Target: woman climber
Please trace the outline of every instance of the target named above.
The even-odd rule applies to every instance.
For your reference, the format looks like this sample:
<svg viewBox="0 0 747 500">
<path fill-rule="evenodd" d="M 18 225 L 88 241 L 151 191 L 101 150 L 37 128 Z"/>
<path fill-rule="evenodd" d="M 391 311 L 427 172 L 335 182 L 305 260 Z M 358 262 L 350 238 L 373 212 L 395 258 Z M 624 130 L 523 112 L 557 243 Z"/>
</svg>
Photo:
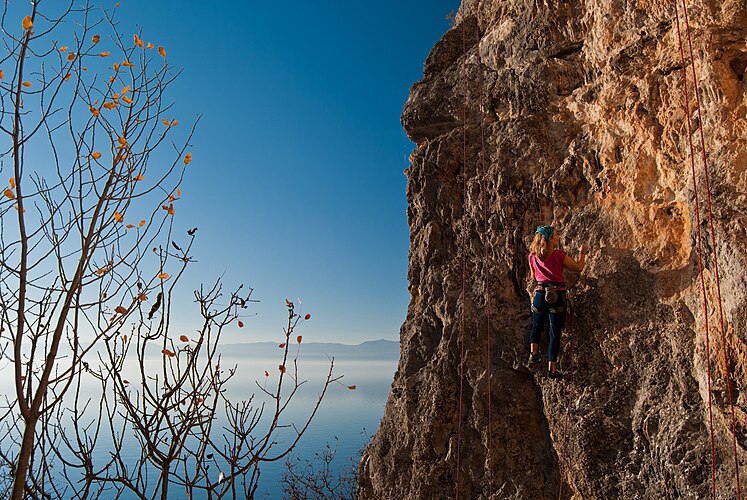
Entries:
<svg viewBox="0 0 747 500">
<path fill-rule="evenodd" d="M 548 318 L 549 322 L 548 379 L 559 379 L 563 376 L 557 369 L 557 360 L 560 348 L 560 337 L 564 322 L 566 309 L 566 294 L 565 281 L 563 273 L 565 268 L 578 272 L 584 269 L 587 250 L 586 244 L 581 247 L 579 260 L 577 261 L 568 256 L 563 250 L 556 249 L 558 242 L 558 234 L 552 226 L 541 226 L 535 231 L 535 235 L 530 247 L 529 263 L 532 279 L 537 281 L 537 287 L 532 294 L 532 316 L 533 322 L 530 335 L 531 349 L 529 359 L 530 365 L 539 361 L 539 343 Z"/>
</svg>

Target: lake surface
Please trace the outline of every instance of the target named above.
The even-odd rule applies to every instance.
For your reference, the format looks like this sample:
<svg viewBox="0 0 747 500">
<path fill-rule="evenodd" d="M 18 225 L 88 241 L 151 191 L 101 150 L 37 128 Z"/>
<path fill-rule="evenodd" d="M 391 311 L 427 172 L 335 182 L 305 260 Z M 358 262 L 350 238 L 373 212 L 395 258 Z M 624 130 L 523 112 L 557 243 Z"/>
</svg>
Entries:
<svg viewBox="0 0 747 500">
<path fill-rule="evenodd" d="M 290 457 L 302 461 L 313 460 L 316 452 L 320 454 L 328 444 L 337 450 L 332 467 L 334 475 L 351 468 L 351 459 L 356 460 L 362 447 L 366 446 L 378 427 L 397 364 L 397 354 L 390 347 L 379 352 L 375 349 L 349 350 L 335 355 L 334 375 L 344 375 L 339 383 L 331 384 L 316 415 Z M 270 399 L 257 388 L 256 383 L 266 384 L 269 390 L 277 385 L 280 350 L 275 346 L 277 354 L 273 355 L 266 349 L 256 349 L 249 353 L 241 349 L 234 350 L 238 356 L 231 355 L 232 349 L 224 350 L 220 366 L 225 369 L 237 367 L 236 375 L 228 382 L 227 395 L 234 402 L 248 400 L 255 393 L 255 403 Z M 280 423 L 303 425 L 316 402 L 329 369 L 329 359 L 320 343 L 305 353 L 302 348 L 299 366 L 299 379 L 307 381 L 298 391 Z M 283 459 L 277 462 L 262 464 L 257 499 L 283 498 L 280 480 L 286 468 Z M 121 455 L 125 461 L 139 454 L 139 444 L 133 440 L 123 446 Z M 8 396 L 15 394 L 8 380 L 0 382 L 0 389 Z M 123 377 L 134 376 L 137 368 L 133 363 L 121 370 Z M 174 486 L 172 498 L 184 498 L 184 491 Z M 282 445 L 282 440 L 294 437 L 292 429 L 287 429 L 285 438 L 281 435 L 278 450 Z M 94 386 L 82 390 L 94 394 Z M 154 369 L 161 361 L 153 358 Z M 292 362 L 288 361 L 288 372 L 292 372 Z M 119 498 L 134 498 L 134 495 L 124 495 Z M 257 435 L 265 428 L 260 424 Z M 265 378 L 265 369 L 271 375 Z M 347 389 L 355 384 L 356 390 Z M 102 494 L 101 499 L 111 498 Z"/>
</svg>

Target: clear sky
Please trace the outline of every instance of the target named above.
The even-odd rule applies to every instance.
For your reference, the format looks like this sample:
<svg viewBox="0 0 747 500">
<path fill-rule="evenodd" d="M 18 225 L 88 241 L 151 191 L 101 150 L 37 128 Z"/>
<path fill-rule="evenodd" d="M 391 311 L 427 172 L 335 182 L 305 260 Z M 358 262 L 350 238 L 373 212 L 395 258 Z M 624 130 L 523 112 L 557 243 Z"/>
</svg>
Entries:
<svg viewBox="0 0 747 500">
<path fill-rule="evenodd" d="M 235 323 L 224 332 L 223 343 L 281 341 L 286 316 L 285 299 L 304 302 L 301 314 L 313 314 L 298 332 L 306 342 L 358 342 L 383 338 L 396 340 L 407 309 L 407 256 L 410 233 L 407 226 L 404 172 L 413 146 L 402 130 L 399 119 L 411 85 L 422 77 L 423 62 L 432 46 L 450 26 L 447 16 L 458 7 L 459 0 L 289 1 L 122 0 L 117 16 L 123 40 L 132 42 L 131 33 L 166 49 L 168 63 L 184 70 L 165 96 L 175 104 L 169 113 L 179 120 L 179 135 L 200 115 L 201 119 L 188 151 L 192 156 L 173 219 L 179 244 L 186 241 L 185 229 L 199 227 L 192 255 L 196 260 L 181 281 L 171 317 L 171 340 L 196 329 L 192 289 L 222 276 L 227 292 L 241 284 L 254 288 L 259 303 L 251 305 L 242 329 Z M 372 383 L 387 379 L 394 367 L 367 364 L 362 370 L 382 372 L 376 377 L 353 374 L 352 384 L 361 384 L 361 391 L 343 390 L 347 429 L 366 420 L 355 420 Z M 56 166 L 47 149 L 33 149 L 30 141 L 23 181 L 32 187 L 32 171 L 52 172 Z M 75 46 L 68 29 L 58 40 L 41 40 L 33 49 L 68 61 L 59 51 L 62 46 Z M 13 0 L 7 17 L 17 35 L 32 3 L 28 0 Z M 92 57 L 89 76 L 106 67 L 99 75 L 107 79 L 114 59 Z M 23 108 L 30 121 L 43 114 L 29 94 Z M 39 284 L 51 283 L 58 269 L 41 269 Z M 250 365 L 241 373 L 245 383 L 263 373 Z M 42 34 L 52 22 L 40 15 L 33 28 Z M 346 430 L 321 426 L 321 440 Z M 0 172 L 8 178 L 12 162 L 0 156 Z M 62 9 L 68 2 L 43 0 L 41 4 Z M 39 77 L 27 68 L 24 74 L 39 89 Z M 134 206 L 126 215 L 128 223 L 141 219 Z M 40 307 L 39 324 L 47 322 L 49 311 Z M 53 123 L 64 124 L 68 115 L 64 108 Z M 93 302 L 104 298 L 94 281 Z M 110 40 L 101 39 L 102 54 L 111 49 Z M 107 2 L 110 9 L 118 0 L 91 0 L 92 5 Z M 111 147 L 111 139 L 101 132 L 98 141 Z M 70 332 L 77 337 L 89 330 L 84 320 L 82 329 Z M 79 244 L 74 235 L 59 246 Z M 166 155 L 152 155 L 152 162 L 161 162 Z M 83 122 L 91 118 L 84 106 Z M 71 149 L 71 155 L 88 155 Z M 343 364 L 338 369 L 355 372 Z M 51 310 L 58 313 L 60 301 Z"/>
<path fill-rule="evenodd" d="M 242 283 L 255 289 L 253 315 L 244 319 L 245 328 L 228 330 L 224 342 L 278 340 L 285 318 L 284 299 L 300 300 L 313 318 L 299 331 L 310 341 L 337 341 L 352 343 L 378 338 L 397 339 L 409 298 L 407 290 L 407 258 L 409 231 L 407 226 L 404 171 L 412 146 L 398 121 L 411 84 L 422 77 L 422 65 L 431 47 L 450 26 L 447 16 L 458 8 L 459 0 L 301 1 L 279 2 L 230 1 L 212 2 L 163 0 L 155 1 L 122 1 L 120 31 L 142 27 L 143 39 L 166 47 L 169 63 L 184 70 L 171 89 L 175 115 L 184 127 L 200 113 L 202 117 L 190 151 L 195 161 L 190 165 L 176 221 L 178 227 L 200 227 L 194 254 L 198 261 L 183 281 L 184 301 L 175 310 L 195 307 L 188 301 L 193 287 L 221 276 L 229 289 Z"/>
</svg>

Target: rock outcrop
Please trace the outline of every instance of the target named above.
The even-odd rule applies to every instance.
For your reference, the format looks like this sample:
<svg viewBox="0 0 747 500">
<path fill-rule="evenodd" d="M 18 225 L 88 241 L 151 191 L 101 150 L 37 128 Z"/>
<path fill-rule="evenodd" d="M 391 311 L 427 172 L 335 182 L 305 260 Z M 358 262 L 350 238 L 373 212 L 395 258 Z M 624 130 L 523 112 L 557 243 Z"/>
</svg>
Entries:
<svg viewBox="0 0 747 500">
<path fill-rule="evenodd" d="M 361 462 L 360 494 L 368 499 L 492 498 L 708 498 L 712 487 L 710 423 L 712 419 L 716 497 L 736 498 L 735 471 L 727 379 L 730 372 L 743 496 L 747 494 L 747 251 L 747 4 L 742 0 L 687 0 L 701 110 L 698 115 L 691 85 L 686 108 L 674 1 L 654 0 L 583 0 L 575 2 L 528 0 L 465 0 L 451 28 L 436 45 L 425 63 L 423 79 L 412 86 L 401 120 L 416 146 L 407 174 L 411 243 L 409 259 L 410 305 L 401 332 L 401 358 L 381 425 Z M 535 227 L 551 223 L 560 229 L 562 247 L 574 257 L 583 242 L 592 248 L 583 273 L 567 273 L 572 301 L 562 342 L 564 381 L 547 380 L 544 369 L 527 368 L 529 316 L 527 249 Z M 706 145 L 713 226 L 711 234 L 699 135 L 702 127 Z M 691 172 L 687 114 L 691 116 L 697 190 Z M 722 338 L 714 254 L 718 265 L 725 343 Z M 677 10 L 689 63 L 687 40 L 681 2 Z M 704 285 L 698 275 L 698 216 Z M 687 83 L 694 79 L 688 65 Z"/>
</svg>

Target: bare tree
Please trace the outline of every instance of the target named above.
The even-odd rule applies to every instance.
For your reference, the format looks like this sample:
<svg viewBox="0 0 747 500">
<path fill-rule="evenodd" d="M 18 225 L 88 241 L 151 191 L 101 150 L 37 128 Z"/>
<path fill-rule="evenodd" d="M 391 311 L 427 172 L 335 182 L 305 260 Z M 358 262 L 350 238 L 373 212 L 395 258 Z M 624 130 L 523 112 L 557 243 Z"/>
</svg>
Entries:
<svg viewBox="0 0 747 500">
<path fill-rule="evenodd" d="M 0 374 L 10 377 L 13 395 L 5 394 L 0 409 L 0 496 L 15 498 L 96 498 L 106 491 L 134 493 L 138 498 L 168 498 L 170 488 L 179 487 L 190 496 L 202 490 L 210 498 L 252 496 L 257 488 L 261 462 L 283 459 L 294 447 L 314 415 L 333 376 L 332 366 L 308 419 L 277 452 L 278 433 L 292 425 L 284 421 L 284 412 L 300 385 L 296 355 L 293 371 L 286 370 L 292 333 L 302 319 L 289 301 L 285 346 L 274 391 L 257 384 L 272 403 L 271 409 L 251 399 L 233 405 L 225 395 L 226 385 L 237 369 L 222 367 L 218 347 L 222 330 L 239 319 L 252 293 L 224 293 L 219 283 L 194 294 L 202 322 L 194 335 L 173 337 L 170 324 L 173 290 L 193 260 L 191 250 L 196 228 L 176 237 L 174 217 L 181 200 L 180 184 L 193 155 L 188 151 L 195 125 L 181 128 L 164 96 L 179 72 L 167 64 L 165 49 L 142 39 L 142 32 L 124 38 L 114 10 L 96 9 L 92 5 L 35 0 L 26 14 L 16 17 L 7 0 L 0 22 L 7 55 L 0 62 L 0 171 L 9 177 L 0 205 Z M 138 441 L 138 456 L 124 456 L 127 441 Z M 130 381 L 122 373 L 132 363 L 139 368 Z M 85 392 L 93 380 L 99 390 Z M 157 358 L 156 368 L 147 364 Z"/>
</svg>

